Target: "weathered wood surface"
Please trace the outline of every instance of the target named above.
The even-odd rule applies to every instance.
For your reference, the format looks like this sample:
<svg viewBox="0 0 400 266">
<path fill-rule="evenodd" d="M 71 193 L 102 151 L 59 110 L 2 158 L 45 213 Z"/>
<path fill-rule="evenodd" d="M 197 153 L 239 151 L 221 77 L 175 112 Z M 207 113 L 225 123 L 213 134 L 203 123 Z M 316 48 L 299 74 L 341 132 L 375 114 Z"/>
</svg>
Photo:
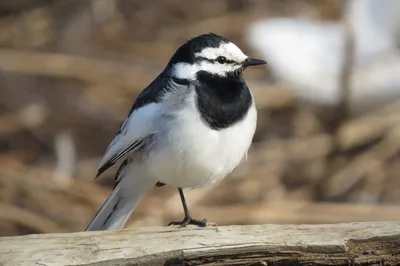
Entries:
<svg viewBox="0 0 400 266">
<path fill-rule="evenodd" d="M 203 228 L 142 228 L 134 230 L 91 232 L 84 232 L 65 234 L 47 234 L 0 238 L 0 265 L 58 265 L 215 265 L 400 265 L 400 222 L 370 222 L 366 223 L 355 223 L 316 225 L 270 225 L 222 226 Z"/>
</svg>

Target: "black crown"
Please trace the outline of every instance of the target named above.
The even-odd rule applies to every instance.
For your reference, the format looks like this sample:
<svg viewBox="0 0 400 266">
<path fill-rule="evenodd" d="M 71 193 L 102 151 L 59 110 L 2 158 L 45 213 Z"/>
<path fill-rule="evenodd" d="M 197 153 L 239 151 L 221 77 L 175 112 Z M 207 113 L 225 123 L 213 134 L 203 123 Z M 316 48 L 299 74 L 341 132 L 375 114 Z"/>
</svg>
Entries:
<svg viewBox="0 0 400 266">
<path fill-rule="evenodd" d="M 200 52 L 205 48 L 211 47 L 215 48 L 219 47 L 223 43 L 229 43 L 229 40 L 219 35 L 210 32 L 210 33 L 197 36 L 189 40 L 184 44 L 180 47 L 178 49 L 172 57 L 169 63 L 171 65 L 180 62 L 189 63 L 189 64 L 194 62 L 194 54 Z"/>
</svg>

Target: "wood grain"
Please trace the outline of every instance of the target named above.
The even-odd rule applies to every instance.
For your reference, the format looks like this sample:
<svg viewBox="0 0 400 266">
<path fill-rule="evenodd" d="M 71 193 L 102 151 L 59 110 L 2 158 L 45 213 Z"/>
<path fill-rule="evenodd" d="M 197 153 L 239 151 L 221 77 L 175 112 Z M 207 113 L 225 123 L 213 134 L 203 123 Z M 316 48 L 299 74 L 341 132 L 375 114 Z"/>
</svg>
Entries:
<svg viewBox="0 0 400 266">
<path fill-rule="evenodd" d="M 368 223 L 356 223 L 316 225 L 278 225 L 268 224 L 264 225 L 228 226 L 201 228 L 173 228 L 169 227 L 143 228 L 132 230 L 91 232 L 83 232 L 67 234 L 47 234 L 0 238 L 0 265 L 45 265 L 49 266 L 74 265 L 379 265 L 400 265 L 400 222 L 370 222 Z"/>
</svg>

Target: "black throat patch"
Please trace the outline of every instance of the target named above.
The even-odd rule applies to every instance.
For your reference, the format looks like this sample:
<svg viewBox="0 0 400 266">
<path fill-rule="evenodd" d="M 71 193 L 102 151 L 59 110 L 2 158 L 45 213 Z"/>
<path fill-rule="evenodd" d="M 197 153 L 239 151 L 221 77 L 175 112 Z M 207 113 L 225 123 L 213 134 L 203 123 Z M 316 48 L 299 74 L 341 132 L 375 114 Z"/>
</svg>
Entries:
<svg viewBox="0 0 400 266">
<path fill-rule="evenodd" d="M 215 130 L 220 130 L 228 127 L 242 120 L 246 115 L 253 101 L 250 91 L 244 81 L 241 73 L 232 73 L 225 77 L 214 75 L 204 71 L 197 72 L 197 78 L 199 82 L 196 86 L 197 100 L 197 107 L 205 123 Z"/>
</svg>

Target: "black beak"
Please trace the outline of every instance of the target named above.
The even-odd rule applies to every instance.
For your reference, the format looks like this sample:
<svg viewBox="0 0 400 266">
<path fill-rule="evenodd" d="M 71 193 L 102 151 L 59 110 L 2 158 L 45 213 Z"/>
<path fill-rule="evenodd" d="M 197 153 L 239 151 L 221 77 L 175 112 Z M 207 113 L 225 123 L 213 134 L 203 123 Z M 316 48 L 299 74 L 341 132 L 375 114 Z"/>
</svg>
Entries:
<svg viewBox="0 0 400 266">
<path fill-rule="evenodd" d="M 267 62 L 263 60 L 254 58 L 247 58 L 243 63 L 243 67 L 254 66 L 260 65 L 267 64 Z"/>
</svg>

